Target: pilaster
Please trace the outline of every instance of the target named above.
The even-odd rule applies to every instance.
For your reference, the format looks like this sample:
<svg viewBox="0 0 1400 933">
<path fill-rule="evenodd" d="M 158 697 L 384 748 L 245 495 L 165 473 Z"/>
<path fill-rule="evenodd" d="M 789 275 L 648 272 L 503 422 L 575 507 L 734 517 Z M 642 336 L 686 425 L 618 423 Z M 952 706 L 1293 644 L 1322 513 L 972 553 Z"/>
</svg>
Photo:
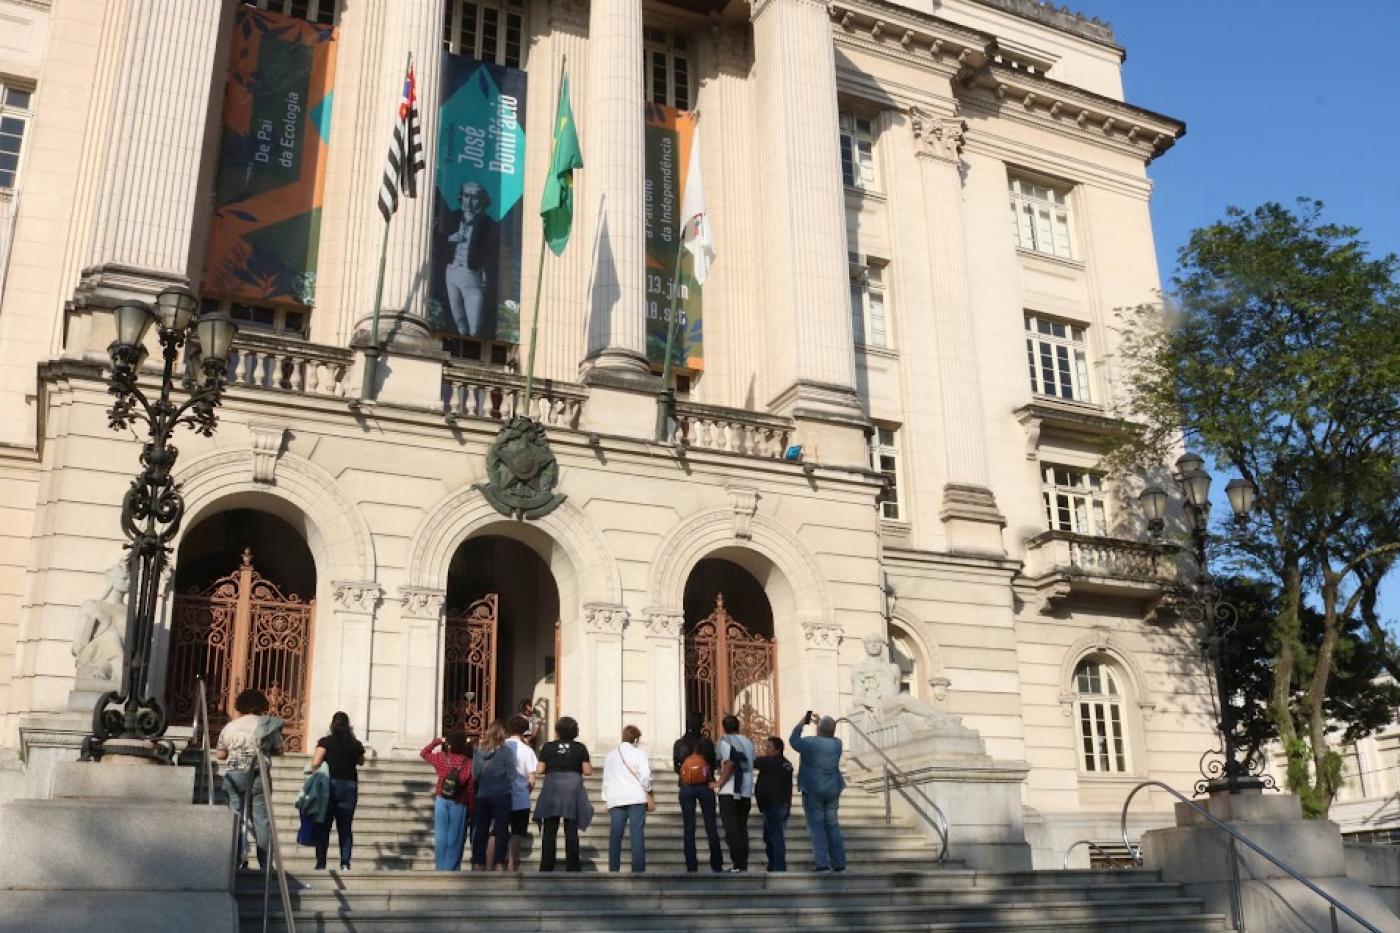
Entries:
<svg viewBox="0 0 1400 933">
<path fill-rule="evenodd" d="M 804 638 L 802 664 L 806 693 L 807 708 L 820 714 L 838 717 L 843 713 L 840 701 L 839 650 L 844 633 L 842 625 L 830 623 L 804 623 L 802 627 Z M 796 721 L 792 710 L 788 717 Z"/>
<path fill-rule="evenodd" d="M 617 738 L 622 727 L 622 700 L 623 680 L 622 657 L 623 635 L 629 619 L 629 611 L 619 604 L 589 603 L 583 606 L 583 665 L 576 681 L 571 673 L 565 672 L 565 688 L 569 693 L 562 703 L 561 714 L 575 716 L 579 722 L 584 741 L 600 749 Z"/>
<path fill-rule="evenodd" d="M 824 462 L 856 464 L 865 463 L 864 420 L 856 393 L 846 256 L 845 213 L 836 127 L 838 120 L 834 55 L 827 6 L 818 0 L 762 0 L 752 12 L 756 101 L 754 138 L 764 140 L 757 153 L 758 202 L 766 233 L 763 248 L 763 305 L 767 327 L 770 409 L 799 419 L 799 439 Z"/>
<path fill-rule="evenodd" d="M 962 119 L 939 116 L 915 107 L 911 114 L 922 184 L 932 271 L 930 292 L 934 321 L 936 365 L 941 400 L 946 473 L 940 517 L 944 524 L 950 551 L 1005 554 L 1001 531 L 1005 523 L 990 489 L 984 437 L 985 421 L 977 370 L 963 222 L 960 155 L 966 126 Z"/>
<path fill-rule="evenodd" d="M 352 722 L 366 728 L 370 721 L 370 692 L 374 621 L 383 593 L 382 587 L 374 581 L 334 581 L 332 595 L 333 624 L 329 630 L 339 636 L 332 647 L 330 669 L 337 672 L 334 694 L 329 697 L 334 707 L 349 714 Z"/>
<path fill-rule="evenodd" d="M 646 613 L 646 652 L 650 675 L 649 680 L 650 744 L 653 750 L 662 749 L 669 736 L 681 734 L 684 725 L 683 612 L 679 610 L 649 609 Z"/>
<path fill-rule="evenodd" d="M 441 688 L 441 667 L 445 590 L 404 586 L 399 589 L 397 633 L 385 639 L 384 650 L 376 643 L 374 654 L 376 671 L 385 668 L 386 681 L 398 690 L 395 720 L 396 746 L 402 750 L 416 750 L 440 730 Z M 376 675 L 373 682 L 378 683 L 382 680 Z"/>
</svg>

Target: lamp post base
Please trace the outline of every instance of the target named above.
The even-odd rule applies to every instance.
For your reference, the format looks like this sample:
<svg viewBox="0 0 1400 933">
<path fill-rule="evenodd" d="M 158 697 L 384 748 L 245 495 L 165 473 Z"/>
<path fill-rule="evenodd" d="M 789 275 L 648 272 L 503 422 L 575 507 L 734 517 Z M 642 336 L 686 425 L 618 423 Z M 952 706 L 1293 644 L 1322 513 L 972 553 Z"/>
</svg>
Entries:
<svg viewBox="0 0 1400 933">
<path fill-rule="evenodd" d="M 81 761 L 106 762 L 119 765 L 171 765 L 174 753 L 174 744 L 169 741 L 158 742 L 145 739 L 117 738 L 102 740 L 89 736 L 84 740 L 80 754 Z"/>
</svg>

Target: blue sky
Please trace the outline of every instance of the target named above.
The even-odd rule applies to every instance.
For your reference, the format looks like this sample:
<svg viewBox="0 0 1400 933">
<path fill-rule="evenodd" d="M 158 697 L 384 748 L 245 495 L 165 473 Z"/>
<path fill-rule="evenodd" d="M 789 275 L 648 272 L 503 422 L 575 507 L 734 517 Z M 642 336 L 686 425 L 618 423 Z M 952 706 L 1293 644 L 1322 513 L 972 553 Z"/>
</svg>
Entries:
<svg viewBox="0 0 1400 933">
<path fill-rule="evenodd" d="M 1176 253 L 1192 229 L 1218 219 L 1229 204 L 1249 208 L 1269 200 L 1288 202 L 1301 195 L 1324 200 L 1327 219 L 1359 227 L 1375 254 L 1400 253 L 1400 108 L 1394 97 L 1395 40 L 1400 36 L 1400 0 L 1333 0 L 1323 3 L 1288 0 L 1176 0 L 1170 4 L 1139 0 L 1081 0 L 1076 8 L 1110 22 L 1128 55 L 1124 68 L 1125 97 L 1132 103 L 1185 120 L 1188 134 L 1148 169 L 1156 184 L 1152 212 L 1160 269 L 1165 283 L 1174 269 Z M 1383 606 L 1392 622 L 1400 618 L 1400 571 L 1391 572 Z"/>
</svg>

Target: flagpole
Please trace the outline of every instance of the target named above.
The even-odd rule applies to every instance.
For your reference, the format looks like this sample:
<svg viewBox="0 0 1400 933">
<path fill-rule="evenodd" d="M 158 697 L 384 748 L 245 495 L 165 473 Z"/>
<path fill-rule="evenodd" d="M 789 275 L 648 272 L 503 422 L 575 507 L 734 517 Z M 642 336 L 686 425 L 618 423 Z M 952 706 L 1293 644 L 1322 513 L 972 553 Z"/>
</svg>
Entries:
<svg viewBox="0 0 1400 933">
<path fill-rule="evenodd" d="M 386 218 L 381 243 L 371 329 L 371 345 L 364 350 L 365 361 L 360 398 L 364 401 L 373 402 L 377 394 L 376 389 L 378 361 L 380 355 L 379 336 L 379 327 L 390 224 L 393 214 Z M 412 63 L 412 51 L 406 57 L 405 76 L 411 71 Z M 412 160 L 411 150 L 407 157 Z M 412 172 L 411 164 L 407 169 Z"/>
<path fill-rule="evenodd" d="M 677 247 L 669 304 L 661 386 L 658 396 L 656 435 L 657 442 L 667 442 L 669 433 L 669 424 L 675 404 L 675 393 L 671 385 L 673 373 L 672 355 L 677 317 L 676 300 L 678 292 L 684 241 L 684 221 L 689 218 L 677 217 L 683 222 L 676 230 Z M 698 109 L 694 113 L 697 130 L 699 114 Z M 680 214 L 684 206 L 682 196 L 682 205 L 677 209 Z M 696 144 L 696 138 L 692 134 L 692 146 Z"/>
<path fill-rule="evenodd" d="M 541 222 L 541 235 L 540 256 L 537 270 L 536 287 L 528 349 L 526 380 L 524 394 L 524 408 L 526 416 L 530 416 L 533 387 L 533 375 L 536 352 L 542 283 L 545 255 L 548 245 L 543 216 Z M 567 55 L 561 57 L 561 68 L 559 77 L 556 83 L 555 111 L 557 111 L 559 98 L 562 93 L 563 76 L 567 74 Z M 557 134 L 552 143 L 548 170 L 553 171 L 557 145 Z"/>
</svg>

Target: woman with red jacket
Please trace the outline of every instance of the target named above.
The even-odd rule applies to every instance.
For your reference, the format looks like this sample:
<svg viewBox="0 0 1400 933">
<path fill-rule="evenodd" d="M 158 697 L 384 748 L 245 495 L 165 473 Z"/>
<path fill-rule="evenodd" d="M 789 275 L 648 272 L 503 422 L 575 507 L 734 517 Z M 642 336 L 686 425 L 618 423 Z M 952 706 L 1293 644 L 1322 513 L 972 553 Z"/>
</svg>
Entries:
<svg viewBox="0 0 1400 933">
<path fill-rule="evenodd" d="M 437 774 L 434 813 L 435 847 L 435 868 L 440 871 L 460 871 L 468 829 L 474 807 L 472 752 L 464 732 L 453 732 L 444 737 L 433 738 L 419 755 L 434 768 Z"/>
</svg>

